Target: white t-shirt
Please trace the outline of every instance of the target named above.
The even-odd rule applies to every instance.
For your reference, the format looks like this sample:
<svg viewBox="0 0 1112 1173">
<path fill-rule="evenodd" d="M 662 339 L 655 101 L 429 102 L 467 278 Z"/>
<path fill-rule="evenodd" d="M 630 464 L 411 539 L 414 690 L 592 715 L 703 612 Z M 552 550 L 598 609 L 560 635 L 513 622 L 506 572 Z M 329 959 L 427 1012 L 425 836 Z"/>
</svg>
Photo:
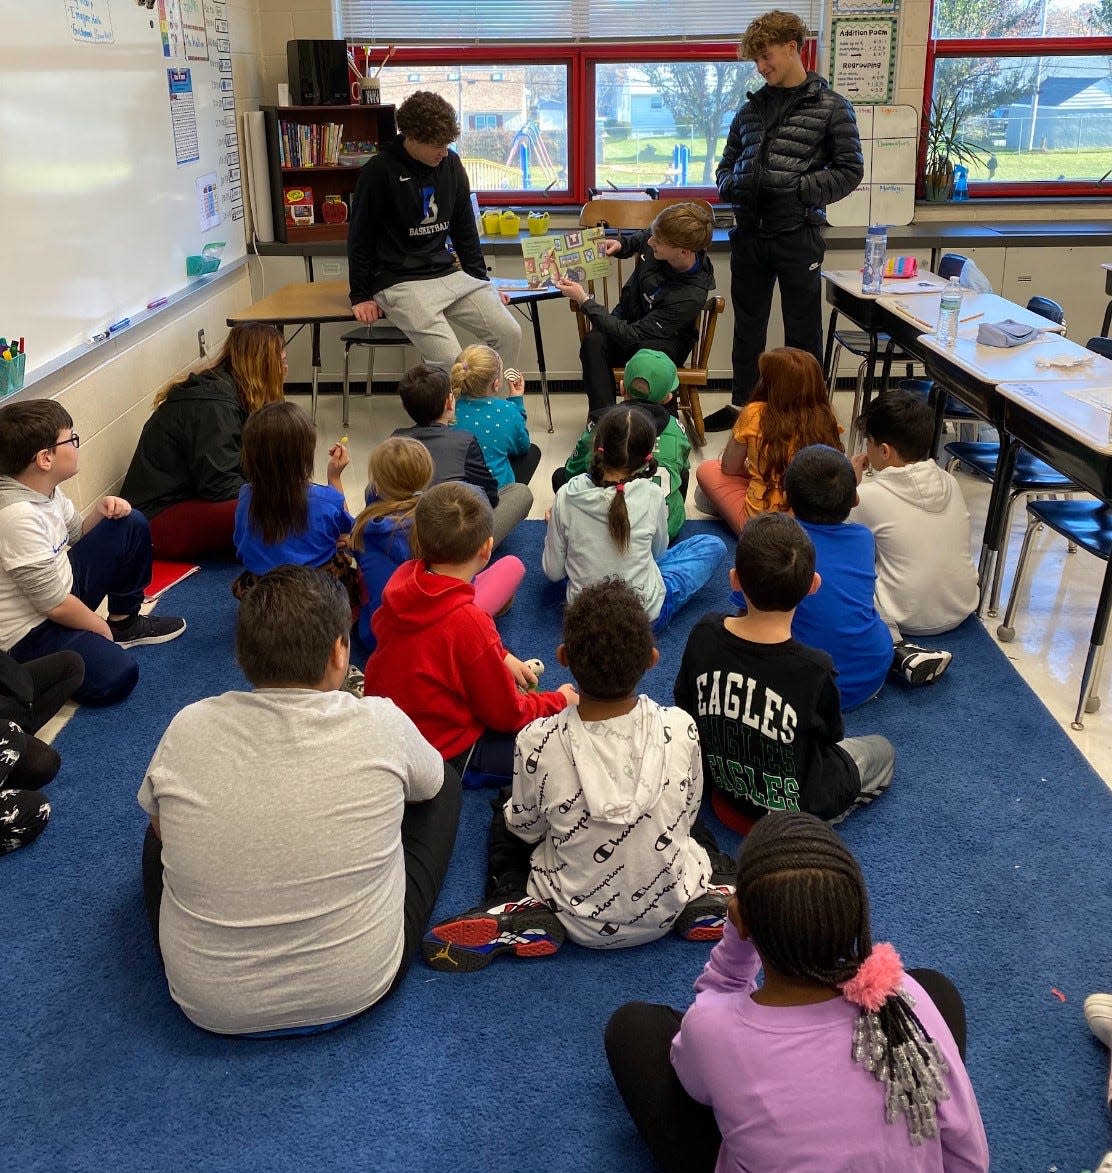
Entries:
<svg viewBox="0 0 1112 1173">
<path fill-rule="evenodd" d="M 174 718 L 156 750 L 138 795 L 141 807 L 160 821 L 164 882 L 158 933 L 171 995 L 193 1023 L 217 1033 L 248 1033 L 323 1024 L 352 1016 L 376 1002 L 389 988 L 402 956 L 405 878 L 400 830 L 405 801 L 425 801 L 438 793 L 444 774 L 443 760 L 399 709 L 383 698 L 360 699 L 346 693 L 293 688 L 227 693 L 189 705 Z"/>
<path fill-rule="evenodd" d="M 696 722 L 682 709 L 662 706 L 642 695 L 631 713 L 604 721 L 583 723 L 575 706 L 527 725 L 517 736 L 512 796 L 505 806 L 507 825 L 523 840 L 540 843 L 533 853 L 528 890 L 532 896 L 551 901 L 570 939 L 589 948 L 615 948 L 635 945 L 664 936 L 686 904 L 705 892 L 712 873 L 706 851 L 689 836 L 701 803 L 703 773 Z"/>
<path fill-rule="evenodd" d="M 11 477 L 1 477 L 0 482 L 0 648 L 8 650 L 45 619 L 43 612 L 28 596 L 10 573 L 22 567 L 53 564 L 57 578 L 57 597 L 49 606 L 56 606 L 72 591 L 73 579 L 67 548 L 81 537 L 82 522 L 80 513 L 59 487 L 49 497 L 28 488 Z"/>
</svg>

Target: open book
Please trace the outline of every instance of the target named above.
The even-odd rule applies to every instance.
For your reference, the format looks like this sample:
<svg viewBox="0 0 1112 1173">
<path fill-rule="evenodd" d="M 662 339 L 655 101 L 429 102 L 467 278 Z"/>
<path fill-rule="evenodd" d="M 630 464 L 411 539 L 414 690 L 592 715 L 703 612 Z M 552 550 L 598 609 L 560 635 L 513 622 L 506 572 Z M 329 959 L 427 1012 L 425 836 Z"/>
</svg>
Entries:
<svg viewBox="0 0 1112 1173">
<path fill-rule="evenodd" d="M 605 234 L 603 228 L 583 228 L 559 234 L 523 237 L 521 242 L 526 278 L 531 289 L 554 285 L 556 280 L 562 278 L 583 284 L 589 281 L 605 277 L 609 271 L 609 259 L 601 247 Z"/>
</svg>

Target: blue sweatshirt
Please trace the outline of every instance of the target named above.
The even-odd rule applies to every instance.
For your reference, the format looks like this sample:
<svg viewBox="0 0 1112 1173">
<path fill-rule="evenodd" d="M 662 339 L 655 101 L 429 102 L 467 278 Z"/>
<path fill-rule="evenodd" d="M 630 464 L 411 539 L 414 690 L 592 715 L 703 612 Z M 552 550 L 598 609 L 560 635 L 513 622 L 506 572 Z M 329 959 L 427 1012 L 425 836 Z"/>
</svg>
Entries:
<svg viewBox="0 0 1112 1173">
<path fill-rule="evenodd" d="M 370 618 L 380 605 L 384 588 L 396 569 L 405 562 L 412 560 L 409 542 L 410 524 L 398 524 L 394 517 L 368 520 L 363 530 L 364 550 L 354 552 L 359 568 L 363 575 L 369 599 L 361 610 L 358 621 L 359 636 L 368 652 L 374 652 L 377 642 L 371 629 Z"/>
<path fill-rule="evenodd" d="M 237 556 L 247 570 L 260 575 L 282 565 L 290 564 L 317 567 L 327 564 L 337 552 L 337 539 L 351 530 L 353 518 L 347 513 L 344 496 L 331 486 L 310 484 L 308 488 L 308 525 L 303 532 L 287 536 L 285 540 L 275 545 L 266 544 L 249 524 L 249 510 L 252 488 L 248 483 L 241 488 L 235 516 L 234 540 Z"/>
</svg>

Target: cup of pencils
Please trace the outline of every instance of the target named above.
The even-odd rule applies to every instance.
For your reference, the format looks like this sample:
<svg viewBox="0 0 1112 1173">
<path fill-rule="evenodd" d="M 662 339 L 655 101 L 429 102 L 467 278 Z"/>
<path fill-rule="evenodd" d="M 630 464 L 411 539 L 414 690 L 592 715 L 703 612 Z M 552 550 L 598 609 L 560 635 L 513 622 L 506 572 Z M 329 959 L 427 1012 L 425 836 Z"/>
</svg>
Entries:
<svg viewBox="0 0 1112 1173">
<path fill-rule="evenodd" d="M 23 338 L 8 340 L 0 337 L 0 399 L 21 389 L 24 383 L 26 361 L 25 342 Z"/>
</svg>

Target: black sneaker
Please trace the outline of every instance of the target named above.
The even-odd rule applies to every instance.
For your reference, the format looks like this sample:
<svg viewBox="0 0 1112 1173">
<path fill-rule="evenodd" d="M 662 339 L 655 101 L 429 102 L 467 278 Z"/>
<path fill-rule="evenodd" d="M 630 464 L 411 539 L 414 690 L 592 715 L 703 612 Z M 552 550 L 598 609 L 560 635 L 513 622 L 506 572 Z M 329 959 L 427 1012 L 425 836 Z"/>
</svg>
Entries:
<svg viewBox="0 0 1112 1173">
<path fill-rule="evenodd" d="M 735 892 L 731 885 L 711 885 L 704 894 L 692 900 L 678 916 L 672 928 L 674 934 L 688 941 L 718 941 L 722 937 L 727 916 L 727 906 L 729 899 Z"/>
<path fill-rule="evenodd" d="M 155 644 L 168 642 L 180 636 L 186 629 L 186 622 L 183 618 L 153 615 L 143 615 L 138 613 L 123 620 L 117 621 L 108 620 L 114 642 L 122 647 L 130 647 L 144 644 Z"/>
<path fill-rule="evenodd" d="M 559 920 L 546 903 L 531 897 L 524 897 L 519 900 L 485 908 L 479 907 L 440 923 L 427 932 L 422 942 L 422 953 L 429 967 L 446 972 L 471 972 L 487 967 L 499 954 L 508 953 L 524 958 L 548 956 L 556 952 L 564 940 L 565 932 Z"/>
<path fill-rule="evenodd" d="M 704 432 L 718 432 L 732 430 L 740 412 L 740 408 L 732 405 L 728 405 L 718 409 L 703 419 Z"/>
<path fill-rule="evenodd" d="M 930 650 L 908 642 L 901 642 L 895 646 L 891 670 L 913 686 L 925 685 L 934 682 L 945 672 L 952 660 L 952 653 L 944 650 Z"/>
</svg>

